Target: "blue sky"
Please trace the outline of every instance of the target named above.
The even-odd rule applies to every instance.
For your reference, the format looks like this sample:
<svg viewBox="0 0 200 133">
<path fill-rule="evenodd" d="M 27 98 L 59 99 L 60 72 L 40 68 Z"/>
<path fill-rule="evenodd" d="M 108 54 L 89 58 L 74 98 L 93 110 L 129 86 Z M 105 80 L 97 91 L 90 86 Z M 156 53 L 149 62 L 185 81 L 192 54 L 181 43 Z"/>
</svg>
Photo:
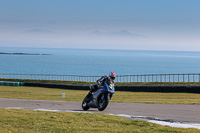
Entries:
<svg viewBox="0 0 200 133">
<path fill-rule="evenodd" d="M 5 47 L 33 47 L 56 48 L 74 48 L 97 49 L 121 49 L 144 50 L 167 50 L 190 51 L 200 51 L 200 1 L 198 0 L 118 0 L 102 0 L 100 1 L 94 0 L 36 0 L 32 1 L 22 0 L 0 0 L 0 46 Z"/>
</svg>

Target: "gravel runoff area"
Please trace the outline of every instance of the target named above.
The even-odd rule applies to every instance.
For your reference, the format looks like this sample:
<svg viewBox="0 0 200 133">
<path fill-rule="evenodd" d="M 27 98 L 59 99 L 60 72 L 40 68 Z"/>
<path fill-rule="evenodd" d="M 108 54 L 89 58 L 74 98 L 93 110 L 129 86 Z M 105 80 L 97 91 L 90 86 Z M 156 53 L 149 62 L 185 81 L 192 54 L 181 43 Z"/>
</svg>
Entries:
<svg viewBox="0 0 200 133">
<path fill-rule="evenodd" d="M 196 128 L 200 129 L 200 105 L 175 104 L 156 104 L 134 103 L 109 103 L 108 107 L 103 111 L 101 112 L 94 108 L 91 109 L 87 111 L 83 111 L 81 107 L 81 102 L 58 101 L 52 101 L 32 100 L 14 99 L 0 98 L 0 107 L 3 108 L 15 108 L 24 109 L 39 110 L 48 111 L 69 112 L 90 113 L 101 113 L 113 115 L 120 116 L 132 119 L 144 120 L 155 123 L 163 125 L 175 127 L 190 128 Z"/>
</svg>

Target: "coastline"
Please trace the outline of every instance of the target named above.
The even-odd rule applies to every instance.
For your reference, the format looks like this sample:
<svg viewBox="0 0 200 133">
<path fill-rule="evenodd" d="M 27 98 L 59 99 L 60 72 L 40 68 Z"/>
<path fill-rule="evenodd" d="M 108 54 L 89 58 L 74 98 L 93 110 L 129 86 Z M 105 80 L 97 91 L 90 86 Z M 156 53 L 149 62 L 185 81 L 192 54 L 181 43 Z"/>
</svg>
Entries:
<svg viewBox="0 0 200 133">
<path fill-rule="evenodd" d="M 31 53 L 10 53 L 0 52 L 0 54 L 14 55 L 52 55 L 50 54 L 45 54 Z"/>
</svg>

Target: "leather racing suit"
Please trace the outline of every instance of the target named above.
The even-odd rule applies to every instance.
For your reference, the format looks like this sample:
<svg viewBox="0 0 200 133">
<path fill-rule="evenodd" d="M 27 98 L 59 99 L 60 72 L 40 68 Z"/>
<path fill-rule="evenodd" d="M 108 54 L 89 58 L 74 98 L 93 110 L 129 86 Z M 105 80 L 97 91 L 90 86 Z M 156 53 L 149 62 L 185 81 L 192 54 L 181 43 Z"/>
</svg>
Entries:
<svg viewBox="0 0 200 133">
<path fill-rule="evenodd" d="M 113 81 L 115 80 L 113 80 L 107 75 L 103 76 L 101 78 L 96 81 L 97 85 L 93 85 L 95 86 L 91 87 L 90 92 L 93 92 L 97 90 L 105 85 L 105 81 L 108 85 L 115 82 Z"/>
</svg>

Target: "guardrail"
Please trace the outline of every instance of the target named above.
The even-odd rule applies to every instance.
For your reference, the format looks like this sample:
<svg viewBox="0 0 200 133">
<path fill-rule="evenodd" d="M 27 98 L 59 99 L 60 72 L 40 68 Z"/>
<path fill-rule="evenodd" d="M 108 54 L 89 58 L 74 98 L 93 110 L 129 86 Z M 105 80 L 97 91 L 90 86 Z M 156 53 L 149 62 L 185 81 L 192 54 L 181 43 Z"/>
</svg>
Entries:
<svg viewBox="0 0 200 133">
<path fill-rule="evenodd" d="M 200 73 L 191 73 L 189 74 L 155 74 L 137 75 L 119 75 L 117 76 L 115 81 L 118 82 L 200 82 Z M 102 76 L 88 76 L 70 75 L 63 75 L 45 74 L 12 74 L 0 73 L 0 78 L 5 79 L 19 79 L 42 80 L 52 80 L 69 81 L 73 81 L 92 82 L 97 82 L 95 81 L 101 77 Z"/>
</svg>

